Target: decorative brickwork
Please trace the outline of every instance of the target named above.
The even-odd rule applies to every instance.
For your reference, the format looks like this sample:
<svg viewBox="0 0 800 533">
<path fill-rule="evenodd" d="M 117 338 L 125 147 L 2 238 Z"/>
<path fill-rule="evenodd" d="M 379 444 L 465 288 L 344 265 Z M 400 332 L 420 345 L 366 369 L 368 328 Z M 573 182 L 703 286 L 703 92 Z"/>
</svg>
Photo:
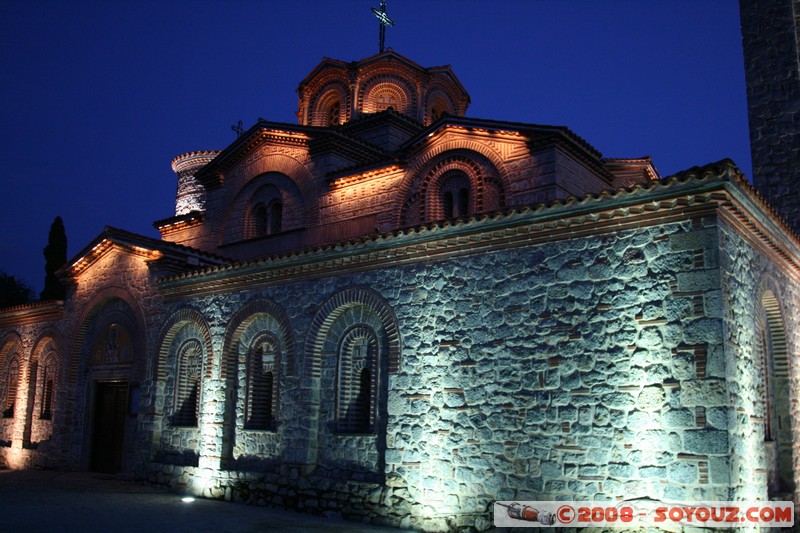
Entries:
<svg viewBox="0 0 800 533">
<path fill-rule="evenodd" d="M 449 67 L 436 67 L 426 69 L 390 50 L 356 63 L 347 63 L 327 58 L 302 81 L 298 89 L 299 97 L 298 117 L 300 124 L 325 127 L 348 122 L 362 115 L 383 111 L 390 107 L 399 113 L 421 124 L 429 125 L 446 114 L 464 116 L 469 102 L 469 97 Z"/>
</svg>

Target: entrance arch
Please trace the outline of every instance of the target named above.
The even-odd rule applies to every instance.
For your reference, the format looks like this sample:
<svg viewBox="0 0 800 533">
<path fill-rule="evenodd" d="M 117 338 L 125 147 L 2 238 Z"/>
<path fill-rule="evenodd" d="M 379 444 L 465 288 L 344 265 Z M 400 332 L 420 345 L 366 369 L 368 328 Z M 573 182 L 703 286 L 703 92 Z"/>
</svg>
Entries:
<svg viewBox="0 0 800 533">
<path fill-rule="evenodd" d="M 141 311 L 133 298 L 125 290 L 117 289 L 99 296 L 81 321 L 75 345 L 77 350 L 68 369 L 68 379 L 76 398 L 73 430 L 73 439 L 81 441 L 81 455 L 75 458 L 80 468 L 109 473 L 129 471 L 135 462 L 133 455 L 135 448 L 139 386 L 144 377 L 145 363 L 145 329 Z"/>
</svg>

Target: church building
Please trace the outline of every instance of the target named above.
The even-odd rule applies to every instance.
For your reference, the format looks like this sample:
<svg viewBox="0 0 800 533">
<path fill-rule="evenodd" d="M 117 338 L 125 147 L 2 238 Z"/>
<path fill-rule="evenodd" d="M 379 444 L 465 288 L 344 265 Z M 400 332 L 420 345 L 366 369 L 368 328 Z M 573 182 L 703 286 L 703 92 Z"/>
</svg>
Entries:
<svg viewBox="0 0 800 533">
<path fill-rule="evenodd" d="M 178 183 L 174 215 L 156 222 L 160 240 L 108 227 L 60 270 L 67 298 L 0 310 L 0 466 L 108 471 L 200 496 L 345 516 L 349 519 L 433 531 L 490 528 L 494 500 L 641 499 L 656 501 L 800 499 L 800 366 L 800 240 L 789 226 L 728 159 L 662 178 L 649 158 L 608 158 L 567 127 L 469 118 L 470 95 L 449 66 L 425 67 L 391 49 L 357 62 L 323 59 L 300 83 L 296 125 L 260 120 L 223 150 L 186 153 L 171 161 Z"/>
</svg>

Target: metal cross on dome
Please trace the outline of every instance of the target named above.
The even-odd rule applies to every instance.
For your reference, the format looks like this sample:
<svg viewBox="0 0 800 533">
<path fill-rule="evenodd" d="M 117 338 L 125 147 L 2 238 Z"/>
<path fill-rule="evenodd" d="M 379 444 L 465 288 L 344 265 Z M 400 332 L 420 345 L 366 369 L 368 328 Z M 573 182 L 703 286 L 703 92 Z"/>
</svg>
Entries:
<svg viewBox="0 0 800 533">
<path fill-rule="evenodd" d="M 379 19 L 379 53 L 384 52 L 386 26 L 394 26 L 394 21 L 390 18 L 386 12 L 386 0 L 381 0 L 380 8 L 371 7 L 373 14 Z"/>
</svg>

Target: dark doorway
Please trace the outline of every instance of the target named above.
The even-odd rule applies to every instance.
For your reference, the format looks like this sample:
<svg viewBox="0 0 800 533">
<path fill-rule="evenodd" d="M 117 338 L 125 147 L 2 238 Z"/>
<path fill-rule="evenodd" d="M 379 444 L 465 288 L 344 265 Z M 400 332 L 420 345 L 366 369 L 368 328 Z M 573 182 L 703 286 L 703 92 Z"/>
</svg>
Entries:
<svg viewBox="0 0 800 533">
<path fill-rule="evenodd" d="M 95 383 L 95 395 L 91 462 L 90 466 L 92 471 L 117 474 L 121 469 L 124 444 L 124 434 L 127 410 L 128 383 Z"/>
</svg>

